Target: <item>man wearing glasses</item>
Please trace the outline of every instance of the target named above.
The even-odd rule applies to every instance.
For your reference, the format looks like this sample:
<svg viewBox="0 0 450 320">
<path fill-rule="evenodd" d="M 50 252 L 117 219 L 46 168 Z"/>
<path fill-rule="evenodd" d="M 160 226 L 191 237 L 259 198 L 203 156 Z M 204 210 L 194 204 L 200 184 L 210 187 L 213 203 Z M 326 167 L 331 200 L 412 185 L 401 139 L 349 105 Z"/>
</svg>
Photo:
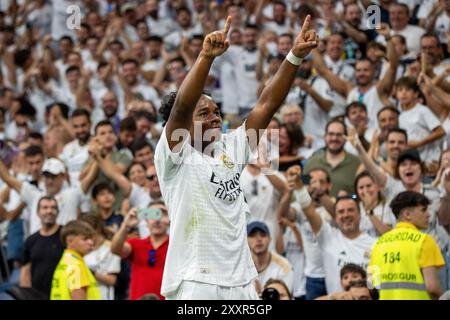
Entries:
<svg viewBox="0 0 450 320">
<path fill-rule="evenodd" d="M 159 295 L 160 299 L 164 299 L 160 292 L 167 251 L 169 242 L 169 237 L 167 233 L 169 224 L 169 219 L 166 207 L 162 201 L 153 201 L 148 208 L 160 209 L 161 213 L 160 219 L 145 219 L 150 235 L 144 239 L 136 238 L 127 239 L 127 235 L 133 228 L 137 227 L 140 221 L 138 217 L 138 210 L 134 208 L 127 215 L 119 230 L 114 236 L 112 240 L 111 249 L 112 253 L 119 255 L 123 259 L 129 259 L 131 266 L 130 295 L 129 300 L 137 300 L 143 295 L 152 293 Z"/>
<path fill-rule="evenodd" d="M 342 121 L 333 119 L 327 125 L 325 131 L 325 146 L 324 150 L 320 150 L 313 155 L 308 161 L 305 167 L 305 174 L 309 174 L 314 169 L 323 169 L 329 174 L 332 185 L 330 195 L 334 197 L 338 195 L 339 191 L 344 191 L 350 194 L 354 193 L 354 178 L 360 163 L 359 159 L 343 149 L 346 142 L 345 137 L 347 134 L 347 130 L 345 125 Z"/>
<path fill-rule="evenodd" d="M 288 169 L 288 183 L 294 187 L 294 201 L 299 202 L 303 212 L 310 224 L 313 232 L 316 235 L 318 244 L 322 255 L 326 286 L 328 294 L 336 292 L 342 291 L 340 283 L 340 271 L 343 266 L 349 263 L 354 263 L 366 269 L 370 260 L 370 255 L 372 246 L 376 239 L 362 232 L 359 227 L 360 223 L 360 214 L 358 201 L 356 196 L 349 195 L 345 196 L 337 197 L 334 207 L 334 220 L 336 227 L 322 220 L 321 216 L 317 212 L 309 194 L 301 179 L 301 170 L 300 166 L 294 166 Z"/>
</svg>

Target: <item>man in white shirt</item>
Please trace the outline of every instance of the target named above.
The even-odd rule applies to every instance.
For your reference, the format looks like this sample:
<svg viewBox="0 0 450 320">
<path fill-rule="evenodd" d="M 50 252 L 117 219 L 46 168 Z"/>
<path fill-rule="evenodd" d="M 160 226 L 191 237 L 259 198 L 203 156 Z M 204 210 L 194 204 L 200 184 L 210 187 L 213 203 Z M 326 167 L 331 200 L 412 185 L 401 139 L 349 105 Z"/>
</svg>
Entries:
<svg viewBox="0 0 450 320">
<path fill-rule="evenodd" d="M 313 232 L 316 236 L 322 255 L 324 266 L 326 285 L 328 294 L 341 291 L 340 276 L 340 270 L 345 264 L 354 263 L 366 269 L 370 260 L 370 256 L 372 245 L 377 240 L 362 232 L 359 227 L 361 217 L 357 200 L 351 196 L 337 197 L 334 207 L 335 221 L 337 228 L 328 223 L 324 222 L 321 217 L 316 211 L 306 188 L 303 184 L 300 178 L 301 170 L 300 166 L 294 166 L 288 172 L 288 181 L 297 185 L 298 190 L 296 190 L 296 199 L 300 204 L 305 215 L 311 226 Z"/>
<path fill-rule="evenodd" d="M 231 46 L 229 50 L 222 56 L 221 60 L 223 59 L 229 62 L 235 68 L 233 68 L 237 90 L 239 113 L 240 116 L 245 117 L 257 101 L 257 91 L 259 84 L 259 82 L 256 77 L 256 67 L 259 55 L 256 44 L 257 36 L 258 32 L 256 26 L 248 24 L 244 30 L 242 38 L 243 42 L 243 46 Z"/>
<path fill-rule="evenodd" d="M 263 221 L 268 227 L 271 235 L 275 235 L 278 227 L 277 215 L 276 215 L 280 199 L 285 191 L 285 178 L 280 172 L 274 171 L 273 174 L 262 174 L 260 165 L 251 163 L 247 166 L 241 174 L 240 181 L 245 198 L 249 206 L 251 216 L 250 221 Z M 274 242 L 271 242 L 270 250 L 274 250 Z"/>
<path fill-rule="evenodd" d="M 423 28 L 409 24 L 410 16 L 410 12 L 409 8 L 406 4 L 400 3 L 393 3 L 389 8 L 389 21 L 392 28 L 391 33 L 390 31 L 391 36 L 398 34 L 404 36 L 407 42 L 407 46 L 408 50 L 416 53 L 420 53 L 420 38 L 426 32 Z M 383 38 L 379 36 L 376 40 L 379 42 L 384 43 Z"/>
<path fill-rule="evenodd" d="M 167 18 L 161 17 L 158 0 L 147 0 L 146 5 L 146 12 L 147 10 L 146 20 L 147 24 L 152 35 L 157 35 L 163 37 L 170 33 L 173 28 L 173 21 Z"/>
<path fill-rule="evenodd" d="M 177 48 L 181 45 L 182 38 L 191 38 L 195 34 L 203 34 L 202 26 L 198 23 L 193 24 L 192 19 L 192 14 L 188 7 L 182 6 L 176 10 L 176 24 L 175 30 L 165 37 L 164 38 L 165 44 L 169 46 L 169 49 L 173 50 Z"/>
<path fill-rule="evenodd" d="M 258 277 L 255 281 L 258 294 L 261 294 L 263 288 L 269 279 L 276 279 L 281 280 L 286 284 L 292 296 L 293 290 L 293 278 L 294 274 L 292 266 L 287 259 L 283 257 L 274 251 L 269 250 L 269 245 L 272 240 L 268 226 L 264 223 L 260 221 L 254 221 L 247 226 L 247 237 L 250 249 L 252 253 L 252 257 L 258 272 Z"/>
<path fill-rule="evenodd" d="M 45 187 L 45 191 L 40 190 L 34 185 L 27 182 L 23 182 L 12 176 L 8 173 L 6 168 L 3 163 L 0 163 L 0 178 L 11 188 L 17 191 L 20 195 L 21 201 L 25 203 L 29 209 L 30 216 L 23 218 L 29 222 L 29 235 L 39 230 L 41 226 L 41 222 L 37 214 L 37 205 L 40 198 L 46 195 L 54 196 L 58 203 L 60 213 L 58 217 L 57 224 L 64 225 L 70 221 L 77 219 L 79 207 L 81 203 L 83 192 L 80 186 L 69 188 L 63 188 L 66 172 L 63 162 L 55 158 L 51 158 L 46 160 L 42 168 L 42 172 L 44 177 Z"/>
<path fill-rule="evenodd" d="M 169 216 L 171 220 L 170 236 L 171 240 L 167 255 L 161 292 L 167 299 L 258 299 L 252 283 L 257 274 L 247 242 L 246 231 L 248 208 L 243 196 L 239 181 L 243 169 L 249 162 L 258 145 L 258 138 L 254 133 L 266 128 L 288 93 L 302 58 L 318 45 L 316 33 L 309 29 L 312 17 L 308 16 L 292 50 L 282 64 L 273 79 L 263 91 L 258 101 L 244 124 L 231 133 L 222 135 L 221 130 L 222 121 L 219 108 L 212 99 L 202 93 L 206 79 L 215 57 L 224 53 L 229 47 L 227 36 L 231 23 L 231 16 L 227 20 L 224 30 L 211 33 L 204 40 L 202 51 L 178 91 L 163 98 L 161 110 L 166 123 L 155 153 L 155 164 L 163 198 L 168 205 Z"/>
<path fill-rule="evenodd" d="M 366 105 L 368 113 L 369 123 L 369 128 L 376 128 L 377 124 L 377 113 L 383 106 L 388 104 L 390 95 L 395 82 L 395 77 L 397 70 L 399 60 L 393 43 L 391 39 L 389 27 L 387 25 L 378 31 L 383 34 L 387 41 L 387 53 L 389 62 L 389 66 L 382 80 L 376 81 L 376 71 L 371 60 L 365 58 L 361 59 L 356 62 L 355 73 L 356 85 L 339 77 L 332 71 L 328 69 L 319 51 L 313 50 L 315 66 L 318 71 L 328 82 L 331 88 L 339 94 L 347 98 L 348 104 L 354 101 L 362 102 Z"/>
<path fill-rule="evenodd" d="M 59 156 L 66 166 L 70 177 L 70 181 L 72 185 L 79 185 L 79 175 L 84 164 L 89 159 L 88 148 L 88 143 L 90 136 L 90 131 L 91 125 L 89 112 L 84 109 L 76 109 L 71 116 L 71 123 L 76 139 L 65 145 L 63 150 Z"/>
</svg>

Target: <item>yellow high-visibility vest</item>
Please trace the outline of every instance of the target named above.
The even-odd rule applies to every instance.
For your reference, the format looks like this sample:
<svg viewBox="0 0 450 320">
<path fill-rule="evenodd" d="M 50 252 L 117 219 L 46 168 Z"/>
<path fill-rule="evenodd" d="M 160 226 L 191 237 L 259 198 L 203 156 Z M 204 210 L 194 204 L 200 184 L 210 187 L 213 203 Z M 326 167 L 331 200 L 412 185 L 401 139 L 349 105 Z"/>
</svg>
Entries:
<svg viewBox="0 0 450 320">
<path fill-rule="evenodd" d="M 71 300 L 71 291 L 82 288 L 86 288 L 86 300 L 102 300 L 101 295 L 95 278 L 80 255 L 74 251 L 66 249 L 55 270 L 52 281 L 50 300 Z"/>
<path fill-rule="evenodd" d="M 373 284 L 379 288 L 380 296 L 380 300 L 429 300 L 431 299 L 426 289 L 419 262 L 422 245 L 426 235 L 416 229 L 400 227 L 397 227 L 381 236 L 375 244 L 372 251 L 371 264 L 368 271 L 371 273 Z"/>
</svg>

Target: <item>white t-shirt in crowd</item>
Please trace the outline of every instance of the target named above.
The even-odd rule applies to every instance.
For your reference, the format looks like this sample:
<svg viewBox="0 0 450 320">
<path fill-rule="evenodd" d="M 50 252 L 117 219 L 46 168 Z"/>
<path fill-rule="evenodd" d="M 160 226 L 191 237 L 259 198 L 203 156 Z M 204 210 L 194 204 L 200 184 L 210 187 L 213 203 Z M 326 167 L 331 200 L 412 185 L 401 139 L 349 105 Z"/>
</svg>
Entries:
<svg viewBox="0 0 450 320">
<path fill-rule="evenodd" d="M 329 120 L 329 113 L 320 107 L 316 101 L 310 95 L 305 92 L 304 93 L 301 89 L 300 94 L 301 100 L 305 99 L 304 100 L 304 115 L 303 130 L 305 134 L 313 136 L 314 140 L 318 141 L 323 139 L 325 133 L 325 129 L 326 125 Z M 307 81 L 312 87 L 322 98 L 327 100 L 334 101 L 332 91 L 327 81 L 321 77 L 315 76 Z"/>
<path fill-rule="evenodd" d="M 246 50 L 244 47 L 238 46 L 231 46 L 223 56 L 230 64 L 234 66 L 234 74 L 236 78 L 234 80 L 237 86 L 237 92 L 234 94 L 238 96 L 238 107 L 250 109 L 255 106 L 257 99 L 257 90 L 260 82 L 256 78 L 256 67 L 259 55 L 258 50 L 250 51 Z"/>
<path fill-rule="evenodd" d="M 434 31 L 438 36 L 441 43 L 446 43 L 448 42 L 446 33 L 450 30 L 450 16 L 447 12 L 443 12 L 438 17 L 435 23 L 435 26 Z"/>
<path fill-rule="evenodd" d="M 368 119 L 369 120 L 368 127 L 370 129 L 374 129 L 378 127 L 377 116 L 378 111 L 383 108 L 383 104 L 377 90 L 376 85 L 373 85 L 366 93 L 362 95 L 362 102 L 366 105 L 367 109 Z M 347 104 L 350 104 L 351 102 L 360 101 L 361 94 L 358 87 L 354 87 L 349 93 L 347 99 Z"/>
<path fill-rule="evenodd" d="M 64 163 L 68 171 L 70 178 L 71 185 L 74 186 L 80 184 L 79 175 L 84 165 L 89 159 L 88 146 L 87 144 L 81 146 L 78 139 L 75 139 L 64 146 L 64 147 L 59 157 Z"/>
<path fill-rule="evenodd" d="M 102 274 L 117 274 L 121 271 L 120 264 L 120 257 L 116 255 L 111 252 L 111 244 L 109 241 L 105 241 L 100 247 L 93 251 L 83 257 L 89 269 Z M 102 300 L 114 300 L 114 287 L 106 284 L 97 279 L 98 288 L 99 288 Z"/>
<path fill-rule="evenodd" d="M 167 35 L 173 30 L 175 25 L 174 26 L 173 20 L 165 18 L 159 18 L 156 20 L 151 17 L 152 16 L 147 16 L 146 18 L 146 22 L 151 34 L 153 35 L 157 35 L 161 37 L 163 37 Z"/>
<path fill-rule="evenodd" d="M 409 141 L 415 141 L 422 140 L 429 136 L 434 129 L 441 125 L 439 119 L 434 115 L 430 109 L 423 105 L 418 103 L 412 108 L 408 110 L 402 110 L 399 116 L 399 127 L 407 131 Z M 427 163 L 431 162 L 434 160 L 439 161 L 442 147 L 442 139 L 441 139 L 425 145 L 417 149 L 420 153 L 421 160 Z"/>
<path fill-rule="evenodd" d="M 306 295 L 306 287 L 305 264 L 305 254 L 297 244 L 297 240 L 294 233 L 291 228 L 287 227 L 283 237 L 285 252 L 285 256 L 293 268 L 293 297 L 301 297 Z M 297 227 L 300 231 L 300 226 L 297 222 Z"/>
<path fill-rule="evenodd" d="M 345 237 L 339 229 L 333 227 L 327 223 L 322 223 L 321 229 L 317 235 L 317 239 L 321 250 L 324 264 L 325 280 L 328 294 L 342 291 L 343 289 L 340 284 L 340 271 L 343 266 L 349 263 L 353 263 L 358 265 L 365 269 L 367 269 L 373 244 L 377 240 L 362 232 L 356 239 L 350 239 Z"/>
<path fill-rule="evenodd" d="M 277 216 L 277 210 L 279 205 L 279 201 L 281 196 L 278 190 L 275 188 L 266 175 L 261 174 L 254 176 L 245 168 L 240 178 L 241 186 L 250 210 L 251 217 L 249 222 L 256 221 L 263 221 L 268 226 L 272 239 L 275 239 L 276 233 L 278 227 Z M 277 172 L 274 174 L 283 181 L 285 181 L 284 177 L 281 173 Z M 276 244 L 272 240 L 270 247 L 271 250 L 275 249 L 274 245 Z"/>
<path fill-rule="evenodd" d="M 386 201 L 379 204 L 373 209 L 373 215 L 380 219 L 381 222 L 391 227 L 395 226 L 397 222 L 395 217 L 390 207 L 389 206 L 389 202 Z M 360 230 L 366 233 L 372 237 L 377 238 L 381 236 L 376 230 L 374 225 L 370 219 L 362 203 L 360 203 L 360 211 L 361 215 L 360 226 Z"/>
<path fill-rule="evenodd" d="M 215 60 L 213 64 L 219 64 L 219 76 L 220 88 L 219 92 L 221 92 L 222 110 L 225 114 L 238 114 L 239 97 L 236 93 L 238 92 L 238 87 L 234 68 L 233 64 L 229 61 L 224 59 L 220 57 Z"/>
<path fill-rule="evenodd" d="M 426 32 L 423 28 L 413 25 L 407 25 L 403 30 L 397 31 L 391 30 L 391 36 L 397 35 L 397 34 L 401 35 L 406 38 L 407 43 L 407 47 L 408 51 L 413 52 L 417 54 L 420 53 L 420 40 L 422 36 Z M 386 42 L 384 37 L 378 34 L 376 41 L 386 45 Z"/>
<path fill-rule="evenodd" d="M 291 293 L 292 295 L 293 289 L 294 273 L 293 268 L 289 261 L 285 258 L 273 251 L 270 251 L 271 259 L 269 264 L 263 271 L 259 273 L 257 278 L 260 283 L 262 288 L 269 279 L 278 279 L 283 281 L 286 285 Z"/>
<path fill-rule="evenodd" d="M 300 225 L 300 232 L 302 236 L 303 245 L 305 257 L 306 259 L 305 264 L 305 268 L 304 272 L 306 277 L 315 278 L 325 278 L 325 273 L 323 267 L 323 259 L 320 248 L 317 241 L 317 237 L 312 230 L 311 226 L 308 220 L 301 209 L 300 205 L 298 203 L 294 203 L 290 206 L 296 210 L 297 221 Z M 332 218 L 323 206 L 316 208 L 316 212 L 320 215 L 321 219 L 327 223 L 331 223 Z"/>
<path fill-rule="evenodd" d="M 156 149 L 155 164 L 162 195 L 168 208 L 170 221 L 170 240 L 161 290 L 163 296 L 169 294 L 177 289 L 183 280 L 195 281 L 229 287 L 242 286 L 250 283 L 257 275 L 248 244 L 246 228 L 249 209 L 240 185 L 240 177 L 244 168 L 250 160 L 251 155 L 244 124 L 231 133 L 222 135 L 221 140 L 214 143 L 214 157 L 205 156 L 185 141 L 190 141 L 189 135 L 183 142 L 178 152 L 172 152 L 169 147 L 165 128 Z"/>
</svg>

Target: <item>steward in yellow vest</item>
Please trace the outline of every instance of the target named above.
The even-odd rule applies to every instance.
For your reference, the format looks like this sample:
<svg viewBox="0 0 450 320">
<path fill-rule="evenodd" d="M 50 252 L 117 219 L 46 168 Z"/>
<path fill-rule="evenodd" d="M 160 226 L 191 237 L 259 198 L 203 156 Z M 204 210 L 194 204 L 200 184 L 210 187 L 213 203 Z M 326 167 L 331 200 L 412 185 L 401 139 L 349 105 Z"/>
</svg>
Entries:
<svg viewBox="0 0 450 320">
<path fill-rule="evenodd" d="M 399 222 L 395 228 L 381 236 L 375 244 L 372 251 L 368 271 L 371 275 L 373 283 L 380 290 L 380 300 L 423 300 L 438 299 L 442 293 L 437 273 L 437 269 L 445 265 L 440 249 L 432 237 L 418 230 L 427 228 L 429 216 L 428 210 L 429 200 L 419 192 L 406 191 L 398 194 L 391 202 L 390 206 Z"/>
</svg>

